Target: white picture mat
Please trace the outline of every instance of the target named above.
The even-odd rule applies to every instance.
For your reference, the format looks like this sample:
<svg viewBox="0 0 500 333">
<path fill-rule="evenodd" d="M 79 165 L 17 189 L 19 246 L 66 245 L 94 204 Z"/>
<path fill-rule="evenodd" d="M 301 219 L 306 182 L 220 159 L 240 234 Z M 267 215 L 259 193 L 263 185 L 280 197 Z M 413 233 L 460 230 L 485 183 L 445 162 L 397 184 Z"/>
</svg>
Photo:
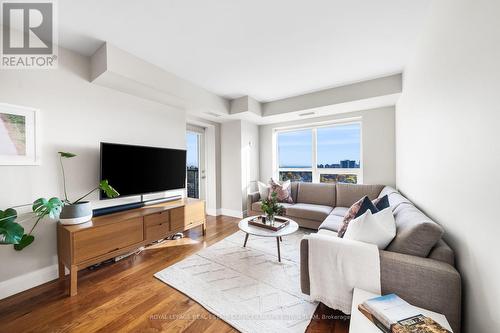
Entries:
<svg viewBox="0 0 500 333">
<path fill-rule="evenodd" d="M 39 111 L 37 109 L 21 106 L 12 105 L 10 104 L 0 103 L 0 113 L 20 115 L 25 117 L 25 134 L 26 140 L 25 145 L 25 155 L 4 155 L 0 154 L 0 165 L 40 165 L 40 150 L 37 137 L 39 133 L 38 115 Z"/>
</svg>

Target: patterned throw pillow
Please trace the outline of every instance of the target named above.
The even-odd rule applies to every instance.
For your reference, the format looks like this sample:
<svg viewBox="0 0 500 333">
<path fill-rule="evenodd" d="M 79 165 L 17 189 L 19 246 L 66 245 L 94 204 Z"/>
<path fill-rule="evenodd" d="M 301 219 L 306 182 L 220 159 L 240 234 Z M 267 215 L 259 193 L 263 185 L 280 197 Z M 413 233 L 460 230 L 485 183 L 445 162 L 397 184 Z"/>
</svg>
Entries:
<svg viewBox="0 0 500 333">
<path fill-rule="evenodd" d="M 293 200 L 291 194 L 291 183 L 289 179 L 281 184 L 280 184 L 272 179 L 271 179 L 269 183 L 270 187 L 269 192 L 269 199 L 270 199 L 273 192 L 277 193 L 277 198 L 278 202 L 283 203 L 293 203 Z"/>
<path fill-rule="evenodd" d="M 374 214 L 385 209 L 389 207 L 389 203 L 387 195 L 372 201 L 366 196 L 365 196 L 353 204 L 349 209 L 343 219 L 342 226 L 338 232 L 338 237 L 343 238 L 349 224 L 352 220 L 364 214 L 369 209 L 373 215 Z"/>
<path fill-rule="evenodd" d="M 390 205 L 388 197 L 388 195 L 383 195 L 385 196 L 376 199 L 371 202 L 376 206 L 376 208 L 380 211 L 381 211 L 389 207 Z"/>
<path fill-rule="evenodd" d="M 342 226 L 338 232 L 338 237 L 342 238 L 344 235 L 347 229 L 349 222 L 355 218 L 359 211 L 364 200 L 364 199 L 368 197 L 366 196 L 359 200 L 354 203 L 349 209 L 345 215 L 342 224 Z"/>
</svg>

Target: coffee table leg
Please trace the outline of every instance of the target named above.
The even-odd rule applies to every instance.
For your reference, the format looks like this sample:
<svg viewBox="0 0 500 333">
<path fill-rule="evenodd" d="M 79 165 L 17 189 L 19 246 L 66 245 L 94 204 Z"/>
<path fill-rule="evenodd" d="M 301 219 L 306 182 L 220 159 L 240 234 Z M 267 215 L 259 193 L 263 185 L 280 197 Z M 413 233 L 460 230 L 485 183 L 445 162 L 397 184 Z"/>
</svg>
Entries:
<svg viewBox="0 0 500 333">
<path fill-rule="evenodd" d="M 246 247 L 247 242 L 249 235 L 250 234 L 246 233 L 243 247 Z"/>
<path fill-rule="evenodd" d="M 281 262 L 280 249 L 280 237 L 276 237 L 277 243 L 278 257 L 278 261 Z"/>
</svg>

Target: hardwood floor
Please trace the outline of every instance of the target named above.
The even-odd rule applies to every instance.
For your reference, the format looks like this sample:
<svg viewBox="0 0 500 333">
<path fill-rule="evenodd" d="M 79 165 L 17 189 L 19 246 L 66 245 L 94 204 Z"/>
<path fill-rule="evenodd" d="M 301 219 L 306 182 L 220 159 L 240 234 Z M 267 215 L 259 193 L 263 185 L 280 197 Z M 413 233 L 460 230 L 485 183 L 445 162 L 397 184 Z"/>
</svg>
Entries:
<svg viewBox="0 0 500 333">
<path fill-rule="evenodd" d="M 215 332 L 238 332 L 229 325 L 218 319 L 188 297 L 153 277 L 154 273 L 224 238 L 238 230 L 237 224 L 239 220 L 235 218 L 221 216 L 207 218 L 207 235 L 202 237 L 201 230 L 196 229 L 186 232 L 187 238 L 177 241 L 172 241 L 148 248 L 139 254 L 94 270 L 89 269 L 79 272 L 79 284 L 78 295 L 71 297 L 66 296 L 67 281 L 53 281 L 0 301 L 0 332 Z M 308 328 L 307 332 L 328 332 L 343 333 L 348 332 L 349 322 L 342 313 L 329 309 L 321 304 Z"/>
</svg>

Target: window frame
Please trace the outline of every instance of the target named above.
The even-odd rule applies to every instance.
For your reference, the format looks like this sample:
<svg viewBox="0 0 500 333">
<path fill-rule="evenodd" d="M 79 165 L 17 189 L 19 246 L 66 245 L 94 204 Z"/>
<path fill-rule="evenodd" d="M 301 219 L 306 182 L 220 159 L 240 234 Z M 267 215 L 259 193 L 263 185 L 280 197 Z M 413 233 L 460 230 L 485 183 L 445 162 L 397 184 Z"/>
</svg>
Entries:
<svg viewBox="0 0 500 333">
<path fill-rule="evenodd" d="M 354 174 L 357 178 L 357 184 L 363 184 L 363 165 L 363 133 L 362 118 L 350 118 L 352 119 L 311 124 L 303 126 L 299 126 L 275 128 L 273 134 L 273 175 L 275 179 L 279 179 L 279 172 L 312 172 L 312 183 L 320 183 L 320 174 Z M 360 145 L 359 168 L 318 168 L 317 153 L 317 130 L 321 128 L 329 128 L 337 126 L 349 125 L 351 124 L 358 124 L 360 128 Z M 300 131 L 301 130 L 311 130 L 312 140 L 312 168 L 279 168 L 278 143 L 278 136 L 280 133 Z"/>
</svg>

